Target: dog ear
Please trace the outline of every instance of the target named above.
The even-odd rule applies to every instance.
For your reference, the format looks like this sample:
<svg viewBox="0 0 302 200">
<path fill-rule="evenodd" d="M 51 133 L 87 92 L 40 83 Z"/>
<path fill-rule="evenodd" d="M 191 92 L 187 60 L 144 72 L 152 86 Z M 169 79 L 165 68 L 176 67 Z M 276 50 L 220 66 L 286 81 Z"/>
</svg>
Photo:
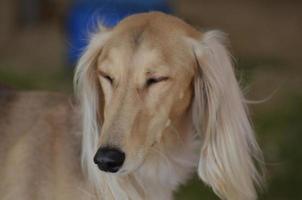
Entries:
<svg viewBox="0 0 302 200">
<path fill-rule="evenodd" d="M 100 55 L 104 44 L 110 36 L 110 30 L 101 30 L 99 33 L 92 35 L 90 42 L 80 59 L 78 63 L 75 71 L 74 80 L 74 87 L 77 97 L 80 102 L 82 118 L 82 167 L 86 170 L 89 180 L 94 180 L 96 168 L 93 164 L 93 157 L 97 149 L 100 127 L 101 129 L 103 114 L 103 97 L 102 90 L 99 83 L 96 70 L 97 59 Z"/>
<path fill-rule="evenodd" d="M 195 41 L 193 45 L 194 53 L 198 66 L 197 72 L 194 82 L 193 117 L 193 124 L 195 129 L 201 136 L 202 143 L 198 168 L 198 173 L 201 179 L 212 188 L 217 195 L 222 199 L 235 200 L 251 200 L 257 198 L 255 186 L 261 184 L 261 178 L 255 165 L 255 161 L 262 159 L 262 154 L 254 137 L 252 128 L 247 114 L 247 110 L 242 93 L 236 80 L 230 56 L 223 43 L 224 38 L 224 34 L 218 31 L 210 31 L 202 35 L 201 41 Z"/>
</svg>

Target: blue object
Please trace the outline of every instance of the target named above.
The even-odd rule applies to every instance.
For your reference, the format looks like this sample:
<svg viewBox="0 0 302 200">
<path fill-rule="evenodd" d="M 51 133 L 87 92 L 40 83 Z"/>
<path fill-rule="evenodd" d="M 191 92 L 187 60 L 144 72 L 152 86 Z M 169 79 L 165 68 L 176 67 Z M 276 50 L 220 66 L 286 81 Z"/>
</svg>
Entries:
<svg viewBox="0 0 302 200">
<path fill-rule="evenodd" d="M 104 26 L 111 27 L 115 26 L 120 20 L 131 14 L 152 11 L 160 11 L 170 13 L 171 10 L 166 0 L 89 0 L 79 0 L 74 3 L 71 9 L 68 18 L 67 27 L 69 42 L 68 61 L 73 65 L 76 63 L 83 50 L 86 46 L 88 42 L 88 37 L 90 32 L 95 32 L 98 27 L 98 23 L 101 22 Z"/>
</svg>

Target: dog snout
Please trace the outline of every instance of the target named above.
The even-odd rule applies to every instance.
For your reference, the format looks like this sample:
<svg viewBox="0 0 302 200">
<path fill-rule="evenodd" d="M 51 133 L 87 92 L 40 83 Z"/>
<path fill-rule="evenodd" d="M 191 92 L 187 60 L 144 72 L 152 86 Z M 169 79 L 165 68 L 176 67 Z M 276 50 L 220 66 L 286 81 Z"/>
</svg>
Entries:
<svg viewBox="0 0 302 200">
<path fill-rule="evenodd" d="M 94 163 L 97 164 L 98 168 L 103 171 L 108 172 L 114 173 L 118 171 L 122 166 L 124 162 L 125 158 L 125 153 L 120 150 L 116 148 L 107 148 L 109 147 L 101 148 L 103 147 L 99 148 L 94 158 Z"/>
</svg>

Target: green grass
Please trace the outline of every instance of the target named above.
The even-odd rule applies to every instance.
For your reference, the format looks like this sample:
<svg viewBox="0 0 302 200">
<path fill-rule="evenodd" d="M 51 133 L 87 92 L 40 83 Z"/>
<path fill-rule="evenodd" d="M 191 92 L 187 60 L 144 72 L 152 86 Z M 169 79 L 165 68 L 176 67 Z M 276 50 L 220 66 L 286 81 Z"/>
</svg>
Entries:
<svg viewBox="0 0 302 200">
<path fill-rule="evenodd" d="M 25 71 L 7 68 L 0 68 L 0 83 L 11 87 L 15 89 L 22 90 L 43 90 L 58 91 L 71 93 L 72 89 L 72 71 L 63 69 L 59 71 L 54 72 L 42 71 Z"/>
<path fill-rule="evenodd" d="M 297 96 L 289 93 L 288 102 L 281 107 L 276 107 L 275 112 L 268 113 L 255 117 L 256 131 L 262 133 L 260 139 L 263 144 L 263 149 L 267 159 L 268 181 L 268 188 L 261 199 L 287 200 L 288 199 L 293 200 L 298 199 L 302 199 L 302 192 L 301 188 L 302 182 L 302 152 L 301 148 L 302 134 L 302 125 L 301 121 L 302 105 L 302 96 Z"/>
</svg>

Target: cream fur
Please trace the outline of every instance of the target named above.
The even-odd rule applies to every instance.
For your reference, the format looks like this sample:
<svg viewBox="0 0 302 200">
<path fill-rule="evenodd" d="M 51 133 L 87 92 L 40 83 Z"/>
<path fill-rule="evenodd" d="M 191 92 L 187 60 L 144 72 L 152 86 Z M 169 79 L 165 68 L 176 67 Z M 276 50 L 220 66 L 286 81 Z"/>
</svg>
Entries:
<svg viewBox="0 0 302 200">
<path fill-rule="evenodd" d="M 74 80 L 75 92 L 81 106 L 71 109 L 66 99 L 53 95 L 35 95 L 28 97 L 18 94 L 14 101 L 0 94 L 0 103 L 4 98 L 7 103 L 3 121 L 0 117 L 0 125 L 3 131 L 0 155 L 6 165 L 0 167 L 1 182 L 0 187 L 0 199 L 23 199 L 27 200 L 42 199 L 55 199 L 135 200 L 173 200 L 173 192 L 191 176 L 196 169 L 201 179 L 222 199 L 235 200 L 253 200 L 257 198 L 256 186 L 261 184 L 261 177 L 256 166 L 257 161 L 262 161 L 262 156 L 253 134 L 246 105 L 235 76 L 230 56 L 224 45 L 224 34 L 218 31 L 200 32 L 178 18 L 158 12 L 152 12 L 128 17 L 111 30 L 103 30 L 92 36 L 91 41 L 76 68 Z M 112 145 L 122 150 L 126 156 L 123 166 L 116 174 L 101 172 L 92 161 L 98 147 Z M 9 127 L 7 121 L 18 123 L 18 128 Z M 152 81 L 151 85 L 147 84 L 150 79 L 161 81 Z M 79 157 L 83 168 L 79 169 Z M 15 108 L 9 111 L 10 105 Z M 22 115 L 29 116 L 23 119 Z M 25 124 L 30 124 L 29 129 Z"/>
<path fill-rule="evenodd" d="M 255 185 L 260 185 L 261 179 L 254 164 L 255 160 L 262 159 L 261 152 L 254 138 L 252 129 L 248 118 L 245 104 L 235 77 L 229 54 L 223 44 L 224 37 L 223 33 L 216 31 L 211 31 L 201 35 L 200 39 L 187 36 L 182 38 L 188 45 L 192 45 L 194 55 L 198 64 L 194 82 L 194 91 L 192 124 L 193 128 L 202 137 L 202 143 L 198 168 L 198 173 L 202 180 L 213 188 L 214 192 L 222 198 L 237 200 L 244 199 L 256 199 Z M 111 196 L 115 199 L 172 199 L 171 192 L 185 179 L 197 162 L 192 149 L 188 151 L 185 147 L 181 150 L 188 153 L 178 154 L 177 158 L 172 157 L 174 151 L 160 150 L 163 155 L 150 162 L 148 156 L 138 171 L 126 176 L 107 175 L 101 172 L 87 160 L 91 159 L 96 149 L 83 152 L 84 166 L 96 188 L 107 188 L 106 191 L 100 192 L 101 196 Z M 90 90 L 97 87 L 89 84 L 87 79 L 86 83 L 79 83 L 77 90 L 80 96 L 87 98 L 82 100 L 84 117 L 84 138 L 83 148 L 88 149 L 96 146 L 100 124 L 96 123 L 97 114 L 92 110 L 97 110 L 97 91 Z M 91 80 L 89 73 L 82 70 L 92 68 L 95 62 L 90 54 L 96 53 L 91 46 L 84 55 L 77 69 L 76 78 L 81 81 L 86 78 Z M 95 36 L 102 42 L 109 32 Z M 193 130 L 189 128 L 187 137 L 192 138 Z M 181 91 L 179 97 L 184 96 Z M 186 167 L 181 165 L 186 162 Z M 187 138 L 186 141 L 194 141 Z M 97 44 L 92 41 L 91 45 Z M 103 48 L 100 43 L 99 49 Z M 180 162 L 173 161 L 174 158 Z M 190 146 L 189 143 L 183 146 Z"/>
</svg>

